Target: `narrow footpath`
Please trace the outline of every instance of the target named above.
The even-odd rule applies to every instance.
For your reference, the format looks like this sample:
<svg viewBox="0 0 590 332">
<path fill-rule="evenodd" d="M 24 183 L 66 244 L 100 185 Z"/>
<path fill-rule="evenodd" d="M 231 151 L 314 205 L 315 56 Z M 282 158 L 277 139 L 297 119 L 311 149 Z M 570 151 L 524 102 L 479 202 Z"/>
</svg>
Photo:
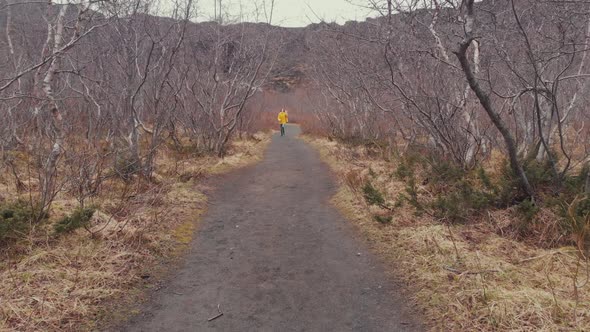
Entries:
<svg viewBox="0 0 590 332">
<path fill-rule="evenodd" d="M 144 311 L 116 330 L 121 331 L 343 331 L 422 331 L 423 327 L 409 309 L 409 304 L 385 272 L 384 267 L 355 232 L 352 226 L 328 203 L 336 188 L 335 181 L 314 150 L 296 137 L 299 133 L 298 126 L 288 126 L 286 137 L 274 136 L 263 161 L 256 165 L 222 177 L 215 182 L 216 189 L 211 193 L 209 209 L 201 223 L 190 250 L 178 271 L 172 273 L 169 280 L 144 307 Z M 218 306 L 223 315 L 211 321 L 218 313 Z"/>
</svg>

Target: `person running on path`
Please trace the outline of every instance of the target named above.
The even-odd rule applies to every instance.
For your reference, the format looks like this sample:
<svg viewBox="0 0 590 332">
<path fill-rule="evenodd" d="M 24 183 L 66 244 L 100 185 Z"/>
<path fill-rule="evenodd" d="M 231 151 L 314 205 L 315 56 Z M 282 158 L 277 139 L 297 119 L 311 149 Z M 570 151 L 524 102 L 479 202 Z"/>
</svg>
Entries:
<svg viewBox="0 0 590 332">
<path fill-rule="evenodd" d="M 280 126 L 281 136 L 285 136 L 285 124 L 288 123 L 288 115 L 285 109 L 282 109 L 280 113 L 278 115 L 278 120 L 280 124 Z"/>
</svg>

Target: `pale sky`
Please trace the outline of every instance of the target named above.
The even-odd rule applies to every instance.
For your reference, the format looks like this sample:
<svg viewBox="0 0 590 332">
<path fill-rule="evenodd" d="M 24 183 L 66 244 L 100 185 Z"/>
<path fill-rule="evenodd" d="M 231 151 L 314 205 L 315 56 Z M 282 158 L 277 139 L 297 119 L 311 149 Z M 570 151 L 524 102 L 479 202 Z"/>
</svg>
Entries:
<svg viewBox="0 0 590 332">
<path fill-rule="evenodd" d="M 289 27 L 302 27 L 323 20 L 327 22 L 337 22 L 341 24 L 347 21 L 352 20 L 364 21 L 367 16 L 373 16 L 370 11 L 357 5 L 354 5 L 345 0 L 275 0 L 275 6 L 272 23 L 274 25 Z M 257 2 L 261 8 L 263 1 L 267 2 L 267 9 L 271 0 L 221 0 L 224 11 L 229 13 L 230 17 L 237 17 L 242 12 L 244 17 L 243 21 L 256 21 L 255 6 L 253 3 Z M 218 0 L 198 0 L 198 6 L 199 10 L 198 21 L 203 21 L 214 17 L 214 5 Z M 258 17 L 258 21 L 265 21 L 265 17 L 261 9 Z M 357 0 L 353 1 L 358 4 L 366 3 L 369 1 Z"/>
</svg>

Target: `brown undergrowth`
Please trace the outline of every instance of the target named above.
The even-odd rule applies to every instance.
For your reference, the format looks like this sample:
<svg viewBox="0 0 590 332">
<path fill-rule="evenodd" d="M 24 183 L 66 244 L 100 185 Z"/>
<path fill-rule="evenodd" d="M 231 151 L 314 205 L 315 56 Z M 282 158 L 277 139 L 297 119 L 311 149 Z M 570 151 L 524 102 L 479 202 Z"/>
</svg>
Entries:
<svg viewBox="0 0 590 332">
<path fill-rule="evenodd" d="M 143 288 L 157 278 L 159 267 L 179 256 L 191 241 L 197 222 L 208 204 L 200 179 L 212 174 L 218 174 L 259 161 L 270 138 L 269 134 L 256 134 L 253 139 L 235 141 L 224 159 L 207 156 L 197 156 L 168 149 L 162 151 L 157 158 L 157 172 L 151 181 L 139 178 L 125 182 L 118 179 L 107 180 L 99 196 L 89 199 L 86 205 L 97 207 L 87 227 L 56 236 L 53 226 L 57 220 L 68 214 L 78 205 L 75 198 L 59 193 L 51 207 L 49 220 L 30 231 L 27 237 L 2 249 L 0 271 L 0 331 L 82 331 L 95 329 L 99 321 L 114 314 L 108 307 L 137 300 L 140 296 Z M 12 193 L 10 181 L 2 178 L 1 197 L 11 197 Z"/>
<path fill-rule="evenodd" d="M 509 232 L 503 233 L 513 224 L 518 223 L 515 208 L 493 209 L 464 223 L 444 223 L 427 213 L 418 213 L 409 203 L 399 204 L 400 194 L 407 192 L 407 183 L 392 176 L 398 165 L 396 160 L 387 161 L 366 147 L 349 147 L 341 143 L 321 138 L 304 137 L 320 152 L 323 159 L 342 180 L 338 191 L 332 201 L 358 228 L 390 266 L 393 275 L 406 281 L 435 331 L 590 331 L 590 300 L 587 264 L 574 246 L 543 247 L 532 241 L 522 241 Z M 381 192 L 383 201 L 373 197 L 377 204 L 367 204 L 367 182 Z M 537 215 L 543 225 L 552 225 L 556 216 L 550 210 L 542 210 Z M 420 199 L 434 199 L 419 181 L 415 188 Z"/>
</svg>

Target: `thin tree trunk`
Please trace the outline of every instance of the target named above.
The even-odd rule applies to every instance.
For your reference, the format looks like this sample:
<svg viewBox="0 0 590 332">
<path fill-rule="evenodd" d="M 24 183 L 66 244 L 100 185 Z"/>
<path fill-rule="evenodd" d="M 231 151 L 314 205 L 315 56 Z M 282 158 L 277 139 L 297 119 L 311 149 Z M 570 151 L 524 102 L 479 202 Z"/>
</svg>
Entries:
<svg viewBox="0 0 590 332">
<path fill-rule="evenodd" d="M 10 32 L 12 27 L 12 19 L 11 2 L 7 0 L 6 22 L 6 26 L 5 35 L 7 40 L 9 52 L 13 60 L 12 62 L 13 68 L 17 73 L 17 58 L 15 55 L 14 45 L 12 39 Z M 21 78 L 17 79 L 19 93 L 21 89 Z"/>
<path fill-rule="evenodd" d="M 139 151 L 139 132 L 138 125 L 139 127 L 134 108 L 134 95 L 131 89 L 134 83 L 134 73 L 135 69 L 134 64 L 133 51 L 129 45 L 125 45 L 125 49 L 127 77 L 124 105 L 129 129 L 127 140 L 128 150 L 128 154 L 124 162 L 129 163 L 127 169 L 132 171 L 134 173 L 138 171 L 141 167 L 141 163 Z"/>
<path fill-rule="evenodd" d="M 467 139 L 468 145 L 464 160 L 466 166 L 471 167 L 475 163 L 475 159 L 478 148 L 478 143 L 475 137 L 480 137 L 479 129 L 474 118 L 467 108 L 467 104 L 469 96 L 469 86 L 467 86 L 464 93 L 463 98 L 461 105 L 463 116 L 467 124 L 469 131 Z M 473 57 L 474 67 L 474 74 L 476 75 L 479 73 L 480 59 L 479 42 L 475 40 L 472 42 L 474 49 Z"/>
<path fill-rule="evenodd" d="M 139 133 L 137 120 L 132 112 L 131 112 L 129 121 L 131 126 L 131 130 L 129 134 L 129 141 L 128 139 L 129 147 L 130 158 L 129 162 L 132 167 L 133 171 L 134 172 L 138 171 L 141 167 L 141 162 L 139 152 Z"/>
<path fill-rule="evenodd" d="M 8 5 L 6 9 L 6 40 L 8 43 L 8 51 L 10 52 L 10 56 L 13 60 L 12 65 L 14 72 L 18 72 L 17 63 L 17 59 L 15 55 L 14 49 L 14 45 L 12 42 L 12 38 L 10 35 L 10 31 L 12 24 L 12 11 L 10 6 L 11 2 L 7 0 L 6 4 Z M 23 143 L 16 133 L 16 127 L 14 123 L 14 117 L 12 111 L 14 107 L 8 106 L 8 119 L 5 119 L 10 122 L 8 129 L 12 135 L 13 140 L 19 144 Z M 18 78 L 17 83 L 19 93 L 21 93 L 21 89 L 22 87 L 20 78 Z"/>
<path fill-rule="evenodd" d="M 517 152 L 517 147 L 514 139 L 508 128 L 498 113 L 494 110 L 489 97 L 482 89 L 473 72 L 467 56 L 467 52 L 471 43 L 474 39 L 473 35 L 474 15 L 473 10 L 474 0 L 465 0 L 465 37 L 459 46 L 459 50 L 455 52 L 462 69 L 471 88 L 473 90 L 490 119 L 495 126 L 500 132 L 504 140 L 508 152 L 510 164 L 512 169 L 521 182 L 522 188 L 531 199 L 534 198 L 534 191 L 529 181 L 523 168 L 518 159 Z"/>
<path fill-rule="evenodd" d="M 50 101 L 51 105 L 50 111 L 52 116 L 51 128 L 53 133 L 53 140 L 52 149 L 46 161 L 42 192 L 42 208 L 46 208 L 52 199 L 54 192 L 54 185 L 57 168 L 57 162 L 61 155 L 64 142 L 63 119 L 56 101 L 52 87 L 54 76 L 58 68 L 59 56 L 55 56 L 52 60 L 42 83 L 44 93 Z M 67 6 L 62 6 L 56 20 L 56 26 L 54 40 L 53 52 L 56 52 L 60 47 L 62 42 L 64 29 L 64 23 L 63 23 L 67 8 Z"/>
<path fill-rule="evenodd" d="M 587 171 L 585 183 L 585 193 L 589 195 L 590 195 L 590 159 L 587 163 Z"/>
</svg>

